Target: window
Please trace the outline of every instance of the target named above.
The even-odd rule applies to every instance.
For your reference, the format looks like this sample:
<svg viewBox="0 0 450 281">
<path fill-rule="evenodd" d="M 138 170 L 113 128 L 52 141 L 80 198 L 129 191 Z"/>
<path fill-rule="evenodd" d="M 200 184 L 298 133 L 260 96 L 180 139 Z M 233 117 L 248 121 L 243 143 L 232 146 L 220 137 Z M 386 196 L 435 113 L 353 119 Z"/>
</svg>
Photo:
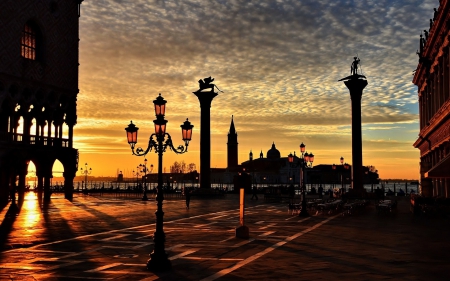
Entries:
<svg viewBox="0 0 450 281">
<path fill-rule="evenodd" d="M 37 54 L 37 31 L 35 27 L 31 24 L 27 22 L 24 27 L 22 34 L 21 41 L 21 56 L 28 59 L 35 60 L 36 60 Z"/>
</svg>

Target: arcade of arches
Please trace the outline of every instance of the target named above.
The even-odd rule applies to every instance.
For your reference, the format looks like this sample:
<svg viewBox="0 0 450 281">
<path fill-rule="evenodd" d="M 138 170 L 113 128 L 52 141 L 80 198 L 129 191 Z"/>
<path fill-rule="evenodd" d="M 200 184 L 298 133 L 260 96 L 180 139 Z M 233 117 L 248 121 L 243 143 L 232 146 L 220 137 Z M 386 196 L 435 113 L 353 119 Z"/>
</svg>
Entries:
<svg viewBox="0 0 450 281">
<path fill-rule="evenodd" d="M 43 193 L 44 199 L 50 199 L 50 184 L 52 176 L 52 168 L 56 160 L 60 161 L 64 169 L 63 175 L 65 179 L 64 187 L 66 198 L 71 199 L 73 192 L 73 180 L 77 171 L 78 151 L 72 147 L 73 143 L 73 128 L 76 118 L 74 111 L 76 105 L 75 98 L 65 98 L 68 96 L 54 93 L 46 93 L 40 90 L 34 91 L 28 88 L 21 89 L 15 83 L 6 87 L 1 83 L 0 89 L 0 197 L 2 201 L 7 200 L 12 191 L 16 191 L 20 200 L 24 195 L 28 166 L 31 160 L 36 167 L 37 191 Z M 63 132 L 65 128 L 67 132 Z"/>
</svg>

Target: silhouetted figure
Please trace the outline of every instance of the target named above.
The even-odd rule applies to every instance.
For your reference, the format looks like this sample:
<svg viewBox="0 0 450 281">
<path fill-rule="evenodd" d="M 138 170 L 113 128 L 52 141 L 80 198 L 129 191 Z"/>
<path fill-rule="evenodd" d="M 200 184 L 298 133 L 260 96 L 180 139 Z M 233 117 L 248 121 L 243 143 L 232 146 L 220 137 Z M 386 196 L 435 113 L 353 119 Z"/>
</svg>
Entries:
<svg viewBox="0 0 450 281">
<path fill-rule="evenodd" d="M 430 31 L 433 25 L 433 19 L 430 19 Z"/>
<path fill-rule="evenodd" d="M 425 40 L 428 40 L 428 35 L 429 35 L 428 31 L 424 30 L 425 38 Z"/>
<path fill-rule="evenodd" d="M 185 187 L 184 194 L 185 192 L 186 208 L 189 209 L 190 202 L 191 192 L 189 187 Z"/>
<path fill-rule="evenodd" d="M 438 9 L 434 8 L 434 15 L 433 20 L 436 20 L 437 16 L 437 10 Z"/>
<path fill-rule="evenodd" d="M 254 197 L 256 197 L 256 201 L 257 199 L 258 201 L 257 190 L 256 186 L 253 186 L 252 191 L 252 195 L 251 199 L 252 201 Z"/>
<path fill-rule="evenodd" d="M 320 198 L 322 198 L 323 192 L 323 187 L 320 185 L 318 188 L 319 199 Z"/>
<path fill-rule="evenodd" d="M 358 66 L 359 62 L 360 64 L 360 59 L 359 59 L 356 57 L 354 57 L 354 61 L 352 62 L 351 69 L 351 73 L 352 75 L 356 75 L 357 74 Z"/>
</svg>

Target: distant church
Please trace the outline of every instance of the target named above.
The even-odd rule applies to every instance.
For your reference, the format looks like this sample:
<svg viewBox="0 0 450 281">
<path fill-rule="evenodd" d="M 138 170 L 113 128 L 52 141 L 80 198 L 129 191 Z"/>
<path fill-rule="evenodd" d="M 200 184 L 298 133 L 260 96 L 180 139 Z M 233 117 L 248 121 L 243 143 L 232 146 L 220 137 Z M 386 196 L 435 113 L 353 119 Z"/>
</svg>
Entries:
<svg viewBox="0 0 450 281">
<path fill-rule="evenodd" d="M 28 166 L 31 160 L 36 166 L 35 172 L 39 194 L 43 194 L 46 200 L 50 199 L 50 188 L 53 164 L 58 159 L 64 167 L 63 175 L 64 179 L 65 197 L 71 199 L 73 195 L 73 180 L 78 167 L 78 152 L 73 146 L 73 129 L 77 122 L 76 102 L 78 93 L 79 21 L 81 0 L 50 1 L 2 0 L 0 4 L 0 155 L 0 204 L 5 204 L 12 192 L 18 194 L 19 201 L 23 199 L 25 190 Z"/>
<path fill-rule="evenodd" d="M 268 149 L 265 159 L 262 149 L 258 158 L 253 160 L 253 154 L 251 150 L 249 154 L 249 159 L 239 164 L 238 157 L 238 135 L 236 130 L 233 116 L 232 115 L 230 127 L 227 137 L 227 168 L 212 168 L 211 181 L 213 185 L 221 183 L 233 183 L 235 176 L 244 171 L 252 174 L 253 183 L 258 184 L 277 184 L 298 183 L 299 168 L 290 166 L 287 156 L 282 158 L 279 151 L 275 146 L 274 142 L 269 150 Z M 297 156 L 295 161 L 298 160 Z"/>
<path fill-rule="evenodd" d="M 293 164 L 289 163 L 288 156 L 282 157 L 280 152 L 276 147 L 275 142 L 273 142 L 265 157 L 263 151 L 261 150 L 258 158 L 254 158 L 253 152 L 249 151 L 249 159 L 239 164 L 238 159 L 238 135 L 236 130 L 233 115 L 228 133 L 227 150 L 227 168 L 215 168 L 211 169 L 211 182 L 213 187 L 217 187 L 223 184 L 230 184 L 236 181 L 236 176 L 242 173 L 248 174 L 251 178 L 251 184 L 255 184 L 260 187 L 263 186 L 274 186 L 294 184 L 298 186 L 300 182 L 300 167 L 297 165 L 300 159 L 294 152 L 294 159 Z M 314 185 L 327 184 L 335 184 L 338 186 L 345 184 L 350 186 L 351 180 L 350 169 L 344 169 L 343 165 L 320 164 L 305 170 L 305 177 L 306 183 Z M 364 184 L 374 183 L 378 183 L 378 173 L 369 170 L 369 167 L 364 167 Z"/>
</svg>

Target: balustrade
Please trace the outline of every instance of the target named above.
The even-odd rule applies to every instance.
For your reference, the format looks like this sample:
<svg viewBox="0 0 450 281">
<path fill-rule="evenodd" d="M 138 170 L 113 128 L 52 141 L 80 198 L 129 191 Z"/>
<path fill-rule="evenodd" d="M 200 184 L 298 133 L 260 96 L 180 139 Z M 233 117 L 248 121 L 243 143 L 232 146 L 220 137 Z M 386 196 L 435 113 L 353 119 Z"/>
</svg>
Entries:
<svg viewBox="0 0 450 281">
<path fill-rule="evenodd" d="M 28 145 L 44 146 L 59 147 L 69 147 L 69 139 L 49 137 L 43 136 L 38 136 L 30 135 L 26 136 L 22 134 L 18 134 L 1 132 L 0 135 L 0 143 L 20 143 Z"/>
</svg>

